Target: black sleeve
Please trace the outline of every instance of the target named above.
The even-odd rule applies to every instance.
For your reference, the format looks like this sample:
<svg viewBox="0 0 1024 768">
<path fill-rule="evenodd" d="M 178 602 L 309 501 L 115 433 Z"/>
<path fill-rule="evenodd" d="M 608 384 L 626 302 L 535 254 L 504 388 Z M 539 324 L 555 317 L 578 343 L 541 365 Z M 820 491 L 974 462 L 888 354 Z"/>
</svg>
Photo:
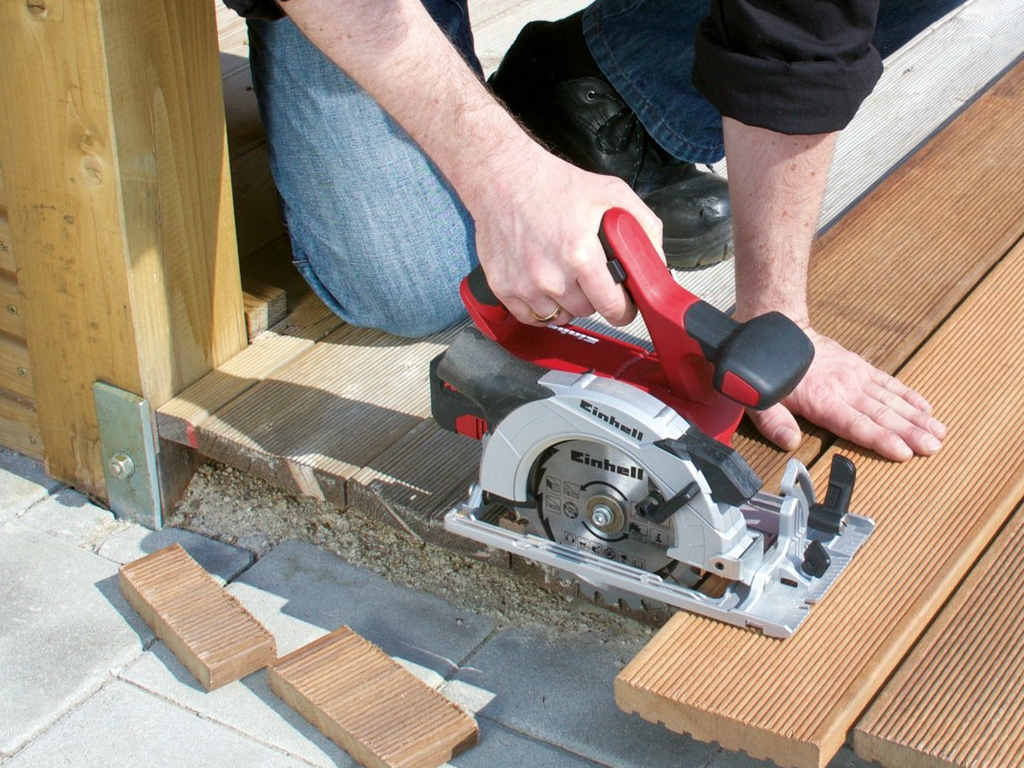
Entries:
<svg viewBox="0 0 1024 768">
<path fill-rule="evenodd" d="M 695 41 L 694 86 L 724 114 L 747 124 L 789 134 L 821 133 L 839 130 L 846 126 L 883 71 L 880 56 L 872 44 L 879 0 L 712 0 L 710 14 L 699 25 Z"/>
<path fill-rule="evenodd" d="M 274 0 L 223 0 L 225 5 L 243 17 L 250 18 L 257 18 L 275 20 L 284 16 L 284 13 Z"/>
</svg>

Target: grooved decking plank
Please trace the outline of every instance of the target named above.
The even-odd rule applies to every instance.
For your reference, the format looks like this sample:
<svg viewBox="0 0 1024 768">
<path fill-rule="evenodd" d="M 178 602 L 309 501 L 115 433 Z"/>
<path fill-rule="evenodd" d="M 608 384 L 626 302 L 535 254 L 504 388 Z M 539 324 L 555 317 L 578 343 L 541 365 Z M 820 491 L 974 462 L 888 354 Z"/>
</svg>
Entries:
<svg viewBox="0 0 1024 768">
<path fill-rule="evenodd" d="M 616 700 L 621 708 L 680 731 L 789 766 L 824 766 L 844 742 L 848 730 L 1024 494 L 1024 298 L 1024 241 L 1020 242 L 909 362 L 902 374 L 909 385 L 935 394 L 938 416 L 950 426 L 945 445 L 938 455 L 904 464 L 890 463 L 839 444 L 814 465 L 811 472 L 818 489 L 824 486 L 832 452 L 853 456 L 859 468 L 854 510 L 874 518 L 878 528 L 831 591 L 792 638 L 780 641 L 683 613 L 676 614 L 615 680 Z"/>
<path fill-rule="evenodd" d="M 348 484 L 348 503 L 363 512 L 391 521 L 425 539 L 437 543 L 466 546 L 469 540 L 445 532 L 443 528 L 443 514 L 468 496 L 469 487 L 478 477 L 482 446 L 480 442 L 442 429 L 431 419 L 426 419 L 352 477 Z"/>
<path fill-rule="evenodd" d="M 882 691 L 854 730 L 854 747 L 859 756 L 898 768 L 921 768 L 938 764 L 981 768 L 1024 764 L 1024 582 L 1019 575 L 1024 571 L 1024 507 L 1019 507 L 1009 522 Z"/>
<path fill-rule="evenodd" d="M 213 413 L 233 399 L 289 362 L 343 324 L 328 308 L 310 293 L 289 316 L 268 331 L 256 337 L 247 348 L 193 384 L 160 408 L 157 414 L 158 431 L 163 438 L 198 448 L 195 438 L 194 428 L 201 424 Z"/>
<path fill-rule="evenodd" d="M 344 483 L 429 416 L 429 361 L 448 346 L 457 328 L 416 342 L 374 331 L 346 326 L 323 339 L 269 377 L 244 392 L 189 431 L 192 446 L 200 452 L 255 473 L 283 486 L 286 490 L 345 504 Z"/>
<path fill-rule="evenodd" d="M 1022 234 L 1024 217 L 1024 123 L 1018 118 L 1024 95 L 1024 63 L 1018 62 L 962 113 L 907 160 L 815 242 L 809 270 L 808 293 L 811 320 L 817 330 L 833 338 L 886 372 L 894 373 Z M 788 456 L 754 436 L 749 424 L 734 438 L 734 446 L 766 479 L 779 477 Z M 812 457 L 824 445 L 822 433 L 809 433 L 796 453 L 798 458 Z"/>
<path fill-rule="evenodd" d="M 425 684 L 375 646 L 344 626 L 284 657 L 268 670 L 268 680 L 272 690 L 360 763 L 371 768 L 434 768 L 477 742 L 476 721 L 438 692 Z"/>
<path fill-rule="evenodd" d="M 208 691 L 243 677 L 274 662 L 276 658 L 276 644 L 270 633 L 177 543 L 123 566 L 119 572 L 120 588 L 125 597 L 156 634 Z"/>
</svg>

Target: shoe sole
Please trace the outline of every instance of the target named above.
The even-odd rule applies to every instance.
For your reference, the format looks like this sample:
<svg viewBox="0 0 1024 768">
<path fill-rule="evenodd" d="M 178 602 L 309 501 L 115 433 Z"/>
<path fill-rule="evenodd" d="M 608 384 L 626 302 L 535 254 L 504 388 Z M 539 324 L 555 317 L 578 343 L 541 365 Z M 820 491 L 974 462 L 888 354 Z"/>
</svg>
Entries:
<svg viewBox="0 0 1024 768">
<path fill-rule="evenodd" d="M 733 256 L 733 246 L 731 225 L 727 221 L 717 228 L 694 238 L 663 238 L 663 247 L 668 265 L 673 269 L 691 271 L 706 269 L 727 260 Z"/>
</svg>

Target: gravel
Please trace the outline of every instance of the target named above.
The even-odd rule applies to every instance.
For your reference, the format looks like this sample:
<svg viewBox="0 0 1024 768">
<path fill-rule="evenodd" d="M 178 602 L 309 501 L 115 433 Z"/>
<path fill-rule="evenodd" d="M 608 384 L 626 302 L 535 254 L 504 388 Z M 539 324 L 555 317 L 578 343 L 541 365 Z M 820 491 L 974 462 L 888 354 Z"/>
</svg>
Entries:
<svg viewBox="0 0 1024 768">
<path fill-rule="evenodd" d="M 301 539 L 335 553 L 347 562 L 377 572 L 395 583 L 437 595 L 455 605 L 493 617 L 499 629 L 510 626 L 541 626 L 559 634 L 568 631 L 594 631 L 632 644 L 651 637 L 656 629 L 588 602 L 546 590 L 528 576 L 433 545 L 415 540 L 396 528 L 370 518 L 353 508 L 343 509 L 318 500 L 286 494 L 259 479 L 214 462 L 199 467 L 182 500 L 164 524 L 185 528 L 251 550 L 259 557 L 284 540 Z"/>
</svg>

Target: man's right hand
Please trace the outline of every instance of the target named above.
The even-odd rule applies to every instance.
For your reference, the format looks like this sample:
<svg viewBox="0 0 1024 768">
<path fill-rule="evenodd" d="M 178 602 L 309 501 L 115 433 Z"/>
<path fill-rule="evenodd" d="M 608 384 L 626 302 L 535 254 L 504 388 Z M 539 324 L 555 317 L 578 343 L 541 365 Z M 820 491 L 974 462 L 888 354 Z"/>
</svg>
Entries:
<svg viewBox="0 0 1024 768">
<path fill-rule="evenodd" d="M 582 171 L 529 141 L 505 162 L 504 170 L 486 186 L 474 185 L 475 193 L 466 201 L 475 222 L 478 256 L 492 291 L 521 322 L 536 325 L 565 322 L 597 312 L 613 325 L 624 325 L 631 321 L 637 311 L 621 286 L 612 281 L 598 234 L 604 212 L 613 207 L 623 207 L 636 217 L 660 253 L 662 239 L 661 222 L 622 179 Z"/>
</svg>

